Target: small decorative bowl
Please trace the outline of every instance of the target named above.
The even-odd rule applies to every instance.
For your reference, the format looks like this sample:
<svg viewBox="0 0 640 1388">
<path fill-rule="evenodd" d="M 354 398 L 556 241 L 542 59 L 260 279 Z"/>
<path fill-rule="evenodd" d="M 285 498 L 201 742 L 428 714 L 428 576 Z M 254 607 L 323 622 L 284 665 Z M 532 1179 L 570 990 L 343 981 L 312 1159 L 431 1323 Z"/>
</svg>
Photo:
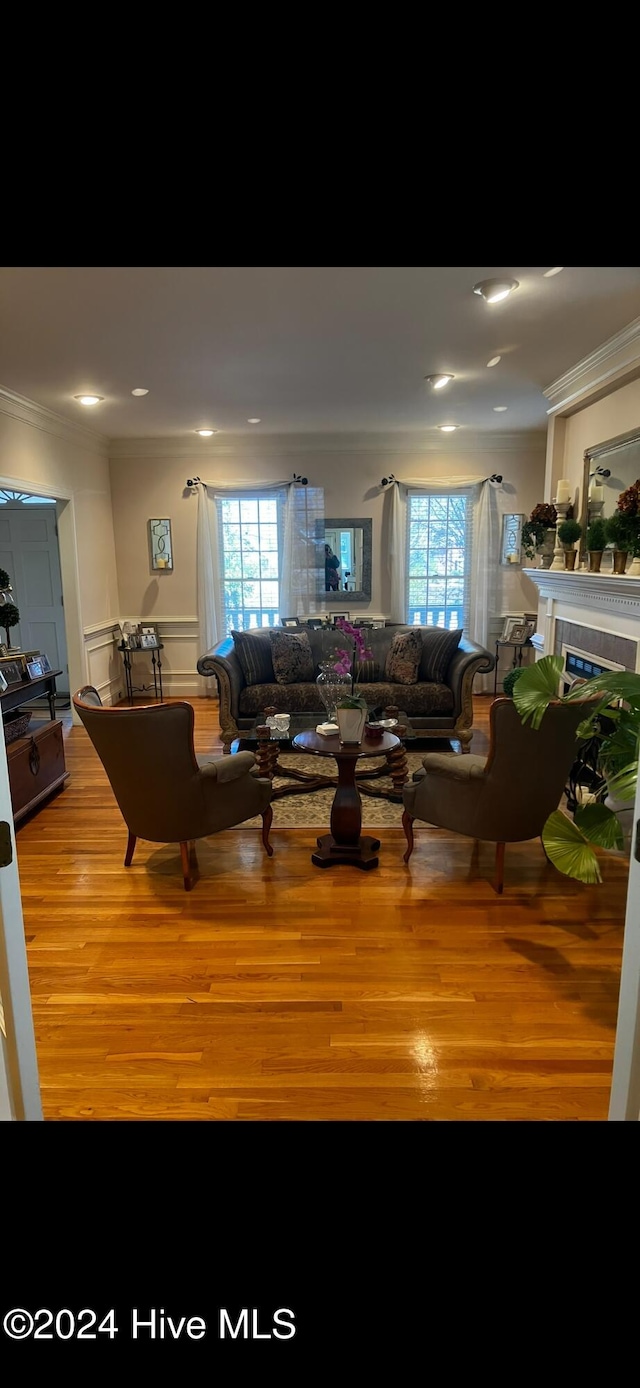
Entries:
<svg viewBox="0 0 640 1388">
<path fill-rule="evenodd" d="M 372 723 L 368 723 L 365 727 L 365 735 L 370 740 L 374 740 L 381 739 L 385 730 L 380 724 Z"/>
</svg>

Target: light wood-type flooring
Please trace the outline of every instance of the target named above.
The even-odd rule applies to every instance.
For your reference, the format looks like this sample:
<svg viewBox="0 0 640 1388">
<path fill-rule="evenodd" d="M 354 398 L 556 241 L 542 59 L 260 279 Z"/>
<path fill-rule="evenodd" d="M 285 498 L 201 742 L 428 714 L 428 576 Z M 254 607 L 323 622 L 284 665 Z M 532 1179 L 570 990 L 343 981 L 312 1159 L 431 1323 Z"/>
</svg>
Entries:
<svg viewBox="0 0 640 1388">
<path fill-rule="evenodd" d="M 122 868 L 127 835 L 102 768 L 83 728 L 66 729 L 68 788 L 18 828 L 18 851 L 44 1112 L 49 1120 L 605 1120 L 614 1042 L 627 872 L 625 860 L 606 855 L 603 887 L 584 887 L 559 876 L 546 861 L 538 841 L 507 848 L 505 896 L 492 891 L 493 847 L 419 825 L 410 869 L 404 866 L 402 830 L 383 830 L 380 868 L 368 875 L 344 866 L 323 872 L 310 864 L 314 830 L 273 831 L 274 858 L 266 859 L 257 831 L 229 831 L 198 844 L 201 878 L 190 895 L 183 890 L 178 847 L 139 843 L 132 869 Z M 216 702 L 195 698 L 197 751 L 220 748 Z M 489 699 L 479 698 L 473 750 L 486 751 Z"/>
</svg>

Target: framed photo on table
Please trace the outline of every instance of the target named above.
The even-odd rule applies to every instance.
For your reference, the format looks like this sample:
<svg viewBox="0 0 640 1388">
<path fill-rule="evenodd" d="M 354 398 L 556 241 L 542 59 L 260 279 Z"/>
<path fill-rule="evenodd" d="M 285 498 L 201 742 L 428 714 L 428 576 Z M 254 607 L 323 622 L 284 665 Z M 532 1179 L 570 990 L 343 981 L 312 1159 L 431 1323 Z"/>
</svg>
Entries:
<svg viewBox="0 0 640 1388">
<path fill-rule="evenodd" d="M 159 649 L 159 644 L 158 637 L 156 632 L 146 632 L 143 630 L 140 637 L 140 648 L 145 649 Z"/>
<path fill-rule="evenodd" d="M 281 620 L 281 626 L 284 628 L 298 628 L 299 624 L 297 617 L 282 617 Z"/>
<path fill-rule="evenodd" d="M 514 638 L 513 634 L 514 630 L 519 630 L 524 626 L 525 621 L 522 615 L 507 616 L 503 620 L 503 628 L 500 640 L 504 642 L 513 642 Z"/>
<path fill-rule="evenodd" d="M 0 670 L 4 676 L 8 686 L 19 684 L 23 682 L 24 671 L 23 662 L 18 659 L 5 658 L 0 660 Z"/>
<path fill-rule="evenodd" d="M 350 612 L 345 610 L 339 611 L 331 611 L 329 615 L 335 626 L 336 619 L 342 619 L 350 621 Z"/>
<path fill-rule="evenodd" d="M 30 679 L 34 680 L 42 677 L 46 673 L 43 667 L 42 658 L 38 657 L 31 660 L 27 661 L 27 671 Z"/>
</svg>

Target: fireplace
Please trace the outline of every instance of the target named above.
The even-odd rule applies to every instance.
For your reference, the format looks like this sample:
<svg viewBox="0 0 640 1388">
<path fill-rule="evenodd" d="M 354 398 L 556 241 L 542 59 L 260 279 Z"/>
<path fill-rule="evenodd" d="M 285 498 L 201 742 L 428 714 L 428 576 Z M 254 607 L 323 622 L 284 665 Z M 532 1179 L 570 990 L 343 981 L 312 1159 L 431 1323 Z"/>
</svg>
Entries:
<svg viewBox="0 0 640 1388">
<path fill-rule="evenodd" d="M 562 678 L 565 693 L 578 681 L 582 681 L 594 678 L 608 671 L 624 672 L 627 666 L 600 658 L 596 658 L 592 652 L 566 644 L 562 644 L 560 651 L 564 664 L 564 670 Z"/>
</svg>

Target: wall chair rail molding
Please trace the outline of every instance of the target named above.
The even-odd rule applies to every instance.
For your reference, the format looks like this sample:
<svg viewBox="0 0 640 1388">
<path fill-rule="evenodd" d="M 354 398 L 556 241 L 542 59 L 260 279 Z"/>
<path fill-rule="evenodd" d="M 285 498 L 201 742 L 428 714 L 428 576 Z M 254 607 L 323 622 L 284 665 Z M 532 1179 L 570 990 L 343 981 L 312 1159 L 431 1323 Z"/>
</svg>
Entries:
<svg viewBox="0 0 640 1388">
<path fill-rule="evenodd" d="M 595 400 L 601 395 L 609 394 L 612 389 L 640 376 L 640 318 L 636 318 L 618 333 L 603 343 L 543 390 L 543 394 L 550 402 L 548 415 L 569 414 L 582 407 L 586 397 Z"/>
<path fill-rule="evenodd" d="M 94 432 L 81 425 L 63 417 L 43 406 L 0 385 L 0 413 L 7 415 L 44 432 L 51 434 L 84 451 L 92 452 L 104 457 L 108 457 L 110 444 L 108 437 Z"/>
</svg>

